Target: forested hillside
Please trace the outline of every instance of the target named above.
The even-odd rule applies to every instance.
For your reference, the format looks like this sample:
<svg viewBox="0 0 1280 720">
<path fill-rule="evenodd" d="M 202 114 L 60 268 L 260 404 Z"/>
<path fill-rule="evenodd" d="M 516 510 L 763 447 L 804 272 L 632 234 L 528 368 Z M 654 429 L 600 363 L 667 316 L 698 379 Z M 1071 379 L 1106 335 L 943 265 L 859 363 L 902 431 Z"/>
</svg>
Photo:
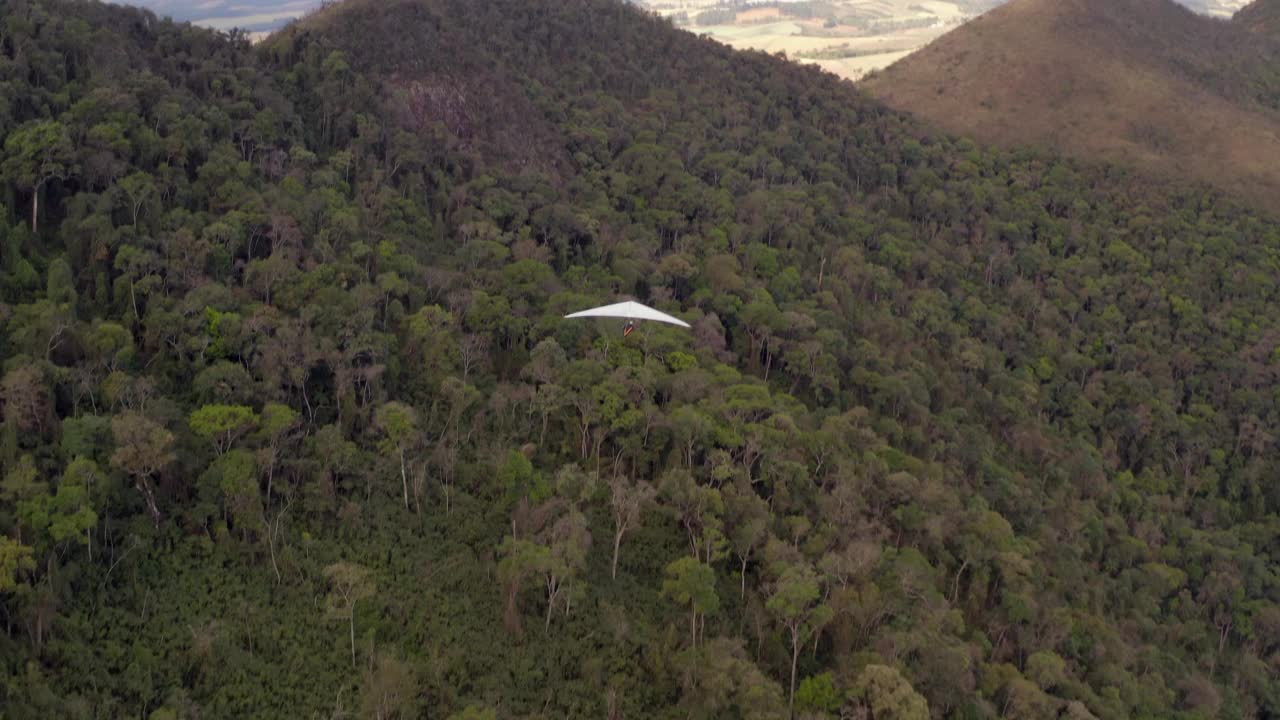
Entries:
<svg viewBox="0 0 1280 720">
<path fill-rule="evenodd" d="M 616 0 L 347 0 L 257 46 L 91 1 L 0 0 L 0 173 L 5 221 L 0 227 L 0 532 L 0 716 L 22 718 L 955 718 L 1280 718 L 1280 540 L 1276 384 L 1280 363 L 1280 227 L 1207 191 L 1148 186 L 1117 170 L 1086 170 L 1043 154 L 998 152 L 929 132 L 815 70 L 701 41 Z M 681 316 L 692 330 L 646 323 L 625 339 L 614 322 L 563 320 L 564 313 L 628 296 Z"/>
</svg>

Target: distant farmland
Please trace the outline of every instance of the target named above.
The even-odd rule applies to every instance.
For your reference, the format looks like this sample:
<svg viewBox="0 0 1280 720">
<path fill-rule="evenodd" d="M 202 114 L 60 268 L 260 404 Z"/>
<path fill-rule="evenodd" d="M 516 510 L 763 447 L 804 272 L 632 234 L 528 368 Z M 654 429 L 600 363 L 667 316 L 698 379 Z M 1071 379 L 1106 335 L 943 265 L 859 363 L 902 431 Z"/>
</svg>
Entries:
<svg viewBox="0 0 1280 720">
<path fill-rule="evenodd" d="M 846 79 L 856 80 L 873 70 L 887 66 L 979 13 L 996 2 L 975 3 L 971 0 L 840 0 L 819 5 L 807 3 L 782 3 L 735 10 L 701 0 L 669 0 L 649 3 L 650 7 L 691 32 L 707 35 L 732 47 L 782 53 L 797 61 L 815 64 Z"/>
<path fill-rule="evenodd" d="M 1005 0 L 832 0 L 820 4 L 790 0 L 751 3 L 749 7 L 734 9 L 720 0 L 628 0 L 671 18 L 676 24 L 699 34 L 706 34 L 733 47 L 785 53 L 795 60 L 817 64 L 843 78 L 858 79 L 869 71 L 886 66 L 965 21 Z M 148 8 L 159 15 L 221 30 L 240 28 L 260 37 L 319 7 L 326 0 L 109 0 Z M 1249 0 L 1178 0 L 1196 11 L 1217 16 L 1228 16 L 1245 5 Z M 834 17 L 813 17 L 814 8 L 834 7 Z M 718 16 L 717 22 L 698 24 L 699 15 Z"/>
</svg>

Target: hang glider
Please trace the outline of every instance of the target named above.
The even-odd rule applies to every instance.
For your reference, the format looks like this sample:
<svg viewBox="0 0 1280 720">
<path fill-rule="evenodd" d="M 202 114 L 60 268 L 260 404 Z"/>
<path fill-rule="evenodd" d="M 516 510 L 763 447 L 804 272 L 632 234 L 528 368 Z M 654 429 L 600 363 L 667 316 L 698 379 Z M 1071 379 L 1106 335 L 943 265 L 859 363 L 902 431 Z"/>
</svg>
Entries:
<svg viewBox="0 0 1280 720">
<path fill-rule="evenodd" d="M 624 329 L 624 336 L 630 335 L 634 329 L 637 321 L 648 320 L 670 324 L 688 328 L 688 324 L 679 319 L 667 314 L 633 301 L 618 303 L 589 309 L 567 315 L 564 318 L 609 317 L 622 318 L 628 320 Z"/>
</svg>

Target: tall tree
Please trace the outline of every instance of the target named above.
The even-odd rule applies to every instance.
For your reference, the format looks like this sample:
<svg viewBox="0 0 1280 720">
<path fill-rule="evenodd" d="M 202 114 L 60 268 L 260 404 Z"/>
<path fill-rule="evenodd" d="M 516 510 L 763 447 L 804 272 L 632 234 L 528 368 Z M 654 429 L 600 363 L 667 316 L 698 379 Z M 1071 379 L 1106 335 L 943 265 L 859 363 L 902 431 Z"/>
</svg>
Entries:
<svg viewBox="0 0 1280 720">
<path fill-rule="evenodd" d="M 56 543 L 70 538 L 84 543 L 92 561 L 92 531 L 98 521 L 98 516 L 93 507 L 93 485 L 101 482 L 99 467 L 92 460 L 77 458 L 65 470 L 58 484 L 57 490 L 51 502 L 49 534 Z"/>
<path fill-rule="evenodd" d="M 116 448 L 111 457 L 111 465 L 122 470 L 134 479 L 135 485 L 144 498 L 155 525 L 159 527 L 161 516 L 156 500 L 156 494 L 152 483 L 153 477 L 175 461 L 174 445 L 175 441 L 173 434 L 159 424 L 137 411 L 129 411 L 112 418 L 111 426 Z"/>
<path fill-rule="evenodd" d="M 35 364 L 23 364 L 7 372 L 0 381 L 0 397 L 4 402 L 4 420 L 15 428 L 41 436 L 51 423 L 52 401 L 43 368 Z"/>
<path fill-rule="evenodd" d="M 611 567 L 611 578 L 616 578 L 620 546 L 626 533 L 640 524 L 644 510 L 656 497 L 656 490 L 649 482 L 642 480 L 632 482 L 624 476 L 616 475 L 609 481 L 610 495 L 610 507 L 614 521 L 614 537 Z"/>
<path fill-rule="evenodd" d="M 807 562 L 788 566 L 774 584 L 765 606 L 774 614 L 787 630 L 792 648 L 789 702 L 794 707 L 797 668 L 799 655 L 806 642 L 815 636 L 819 629 L 831 619 L 831 609 L 824 603 L 819 576 Z"/>
<path fill-rule="evenodd" d="M 283 404 L 267 402 L 262 409 L 258 433 L 264 439 L 264 444 L 259 453 L 259 466 L 267 471 L 267 502 L 270 503 L 273 495 L 273 483 L 275 472 L 283 452 L 298 428 L 300 415 L 297 411 Z"/>
<path fill-rule="evenodd" d="M 742 488 L 735 484 L 726 488 L 724 494 L 729 542 L 740 563 L 740 598 L 745 598 L 747 567 L 754 551 L 762 545 L 768 534 L 770 515 L 768 504 L 750 488 Z"/>
<path fill-rule="evenodd" d="M 8 135 L 4 144 L 5 158 L 0 167 L 6 178 L 21 190 L 32 192 L 31 225 L 33 234 L 38 231 L 39 197 L 46 184 L 55 179 L 65 180 L 75 172 L 75 151 L 65 127 L 55 120 L 34 120 L 16 129 Z"/>
<path fill-rule="evenodd" d="M 667 565 L 662 586 L 662 594 L 680 605 L 688 606 L 690 610 L 690 648 L 696 648 L 698 644 L 699 630 L 699 618 L 708 614 L 713 614 L 719 609 L 720 603 L 715 587 L 715 574 L 712 567 L 701 562 L 697 558 L 685 556 L 678 559 Z"/>
<path fill-rule="evenodd" d="M 326 617 L 345 620 L 349 623 L 350 646 L 352 667 L 356 666 L 354 623 L 354 615 L 357 603 L 373 596 L 376 591 L 376 585 L 366 567 L 350 562 L 342 561 L 325 566 L 324 573 L 328 581 L 330 591 L 326 598 Z"/>
<path fill-rule="evenodd" d="M 408 456 L 418 439 L 417 416 L 412 408 L 400 402 L 389 402 L 378 409 L 375 416 L 375 422 L 384 436 L 383 447 L 384 451 L 394 453 L 398 460 L 403 491 L 404 508 L 409 509 Z"/>
</svg>

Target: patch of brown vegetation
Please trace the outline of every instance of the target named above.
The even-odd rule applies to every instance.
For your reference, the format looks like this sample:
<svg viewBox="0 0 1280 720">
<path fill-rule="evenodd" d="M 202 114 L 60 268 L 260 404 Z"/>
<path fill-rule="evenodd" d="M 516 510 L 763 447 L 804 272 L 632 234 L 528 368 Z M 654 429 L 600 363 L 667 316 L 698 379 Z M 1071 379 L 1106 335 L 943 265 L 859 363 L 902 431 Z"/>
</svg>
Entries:
<svg viewBox="0 0 1280 720">
<path fill-rule="evenodd" d="M 1275 89 L 1266 86 L 1266 65 L 1276 58 L 1276 49 L 1231 23 L 1198 16 L 1168 0 L 1016 0 L 970 22 L 864 82 L 862 86 L 893 107 L 913 112 L 948 131 L 994 144 L 1045 146 L 1086 159 L 1129 164 L 1164 176 L 1206 181 L 1275 211 L 1280 211 L 1280 114 L 1266 104 Z"/>
<path fill-rule="evenodd" d="M 568 165 L 559 131 L 530 98 L 526 81 L 515 68 L 496 63 L 484 50 L 484 35 L 470 36 L 449 22 L 459 0 L 347 0 L 330 4 L 297 21 L 264 42 L 269 45 L 303 41 L 317 43 L 328 50 L 341 50 L 363 75 L 380 78 L 385 105 L 399 128 L 416 135 L 439 129 L 487 162 L 516 172 L 533 169 L 554 175 L 564 172 Z"/>
<path fill-rule="evenodd" d="M 781 9 L 777 7 L 762 7 L 742 11 L 737 14 L 735 21 L 738 23 L 753 23 L 774 21 L 780 19 L 783 15 Z"/>
</svg>

